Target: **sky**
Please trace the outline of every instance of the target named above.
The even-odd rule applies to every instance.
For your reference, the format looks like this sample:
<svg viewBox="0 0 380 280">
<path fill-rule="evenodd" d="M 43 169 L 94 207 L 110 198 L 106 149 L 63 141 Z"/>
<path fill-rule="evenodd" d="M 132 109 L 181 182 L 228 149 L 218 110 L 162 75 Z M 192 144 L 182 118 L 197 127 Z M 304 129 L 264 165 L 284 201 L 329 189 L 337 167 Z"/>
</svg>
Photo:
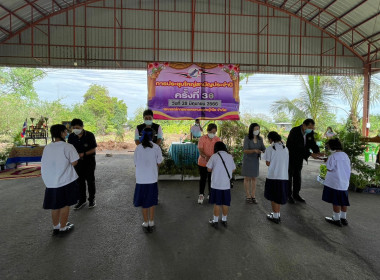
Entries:
<svg viewBox="0 0 380 280">
<path fill-rule="evenodd" d="M 132 118 L 136 110 L 140 107 L 146 107 L 147 99 L 147 75 L 146 71 L 140 70 L 94 70 L 72 69 L 43 69 L 48 73 L 45 78 L 35 83 L 36 90 L 40 98 L 46 100 L 51 101 L 59 99 L 65 104 L 72 105 L 83 101 L 83 96 L 86 92 L 91 84 L 96 84 L 104 86 L 108 88 L 110 96 L 124 100 L 128 108 L 128 118 Z M 270 107 L 273 102 L 283 97 L 291 99 L 296 98 L 302 91 L 301 83 L 299 76 L 267 74 L 256 74 L 248 78 L 247 84 L 244 80 L 241 84 L 242 88 L 240 91 L 240 111 L 243 113 L 248 112 L 252 114 L 264 114 L 271 117 Z M 336 112 L 338 120 L 346 119 L 346 114 L 343 110 L 337 109 Z M 380 104 L 371 109 L 371 114 L 380 114 Z M 380 82 L 380 75 L 376 75 L 375 79 Z M 340 104 L 342 108 L 349 108 Z M 336 104 L 341 103 L 336 100 Z"/>
</svg>

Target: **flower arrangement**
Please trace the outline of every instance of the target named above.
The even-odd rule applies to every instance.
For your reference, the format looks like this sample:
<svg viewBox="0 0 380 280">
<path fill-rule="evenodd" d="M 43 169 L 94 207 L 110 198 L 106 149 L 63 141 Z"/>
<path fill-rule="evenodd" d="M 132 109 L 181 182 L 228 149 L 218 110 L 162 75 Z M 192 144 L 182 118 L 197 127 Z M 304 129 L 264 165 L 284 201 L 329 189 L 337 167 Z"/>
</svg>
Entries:
<svg viewBox="0 0 380 280">
<path fill-rule="evenodd" d="M 240 69 L 239 68 L 237 65 L 229 64 L 227 65 L 223 64 L 219 64 L 218 67 L 222 69 L 224 71 L 229 74 L 232 80 L 236 80 L 239 76 Z"/>
<path fill-rule="evenodd" d="M 153 63 L 149 63 L 148 66 L 148 73 L 149 77 L 153 78 L 157 78 L 160 72 L 164 69 L 169 66 L 169 63 L 167 62 L 163 63 L 155 62 Z"/>
</svg>

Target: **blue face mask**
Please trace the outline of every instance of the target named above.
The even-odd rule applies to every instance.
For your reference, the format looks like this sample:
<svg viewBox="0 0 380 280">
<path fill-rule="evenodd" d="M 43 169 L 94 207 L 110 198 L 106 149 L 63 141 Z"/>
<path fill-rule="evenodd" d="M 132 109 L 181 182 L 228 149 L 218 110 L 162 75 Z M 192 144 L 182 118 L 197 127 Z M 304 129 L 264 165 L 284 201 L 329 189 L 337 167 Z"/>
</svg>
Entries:
<svg viewBox="0 0 380 280">
<path fill-rule="evenodd" d="M 69 135 L 68 133 L 65 137 L 65 140 L 68 141 Z"/>
<path fill-rule="evenodd" d="M 305 134 L 311 133 L 313 130 L 311 129 L 305 129 Z"/>
</svg>

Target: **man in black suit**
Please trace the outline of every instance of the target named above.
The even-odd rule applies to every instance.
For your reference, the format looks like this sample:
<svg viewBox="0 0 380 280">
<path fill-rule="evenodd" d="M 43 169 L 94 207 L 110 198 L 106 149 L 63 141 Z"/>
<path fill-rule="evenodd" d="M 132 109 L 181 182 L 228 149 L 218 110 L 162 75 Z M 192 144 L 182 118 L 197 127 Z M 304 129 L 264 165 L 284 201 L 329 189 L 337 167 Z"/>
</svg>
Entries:
<svg viewBox="0 0 380 280">
<path fill-rule="evenodd" d="M 314 129 L 315 123 L 313 119 L 305 119 L 302 125 L 292 128 L 289 134 L 286 145 L 289 151 L 289 188 L 288 199 L 289 203 L 295 204 L 295 200 L 302 202 L 306 201 L 301 197 L 299 193 L 301 188 L 301 173 L 303 165 L 303 160 L 308 160 L 309 156 L 311 156 L 316 159 L 321 156 L 319 148 L 316 144 L 314 137 Z M 314 151 L 312 154 L 310 150 Z"/>
</svg>

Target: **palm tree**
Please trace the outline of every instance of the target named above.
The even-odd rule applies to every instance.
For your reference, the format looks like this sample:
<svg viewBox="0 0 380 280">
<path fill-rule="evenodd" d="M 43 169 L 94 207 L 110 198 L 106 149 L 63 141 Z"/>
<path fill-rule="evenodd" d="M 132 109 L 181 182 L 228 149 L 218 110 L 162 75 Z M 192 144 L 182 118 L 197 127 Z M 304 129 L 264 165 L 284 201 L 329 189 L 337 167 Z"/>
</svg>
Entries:
<svg viewBox="0 0 380 280">
<path fill-rule="evenodd" d="M 353 126 L 357 129 L 359 128 L 359 114 L 363 107 L 364 78 L 363 76 L 342 76 L 338 77 L 333 77 L 329 78 L 328 82 L 331 89 L 336 91 L 341 100 L 350 107 L 348 112 L 345 110 L 349 117 Z M 380 86 L 373 81 L 371 83 L 370 101 L 370 105 L 372 106 L 380 101 Z M 344 110 L 343 108 L 337 107 L 340 109 Z"/>
<path fill-rule="evenodd" d="M 298 97 L 292 100 L 284 97 L 274 102 L 271 106 L 271 111 L 274 115 L 279 112 L 286 112 L 291 115 L 293 124 L 300 124 L 305 118 L 312 118 L 317 122 L 322 119 L 325 114 L 330 112 L 330 106 L 332 93 L 328 90 L 325 77 L 317 76 L 308 76 L 305 78 L 300 75 L 303 90 Z"/>
</svg>

